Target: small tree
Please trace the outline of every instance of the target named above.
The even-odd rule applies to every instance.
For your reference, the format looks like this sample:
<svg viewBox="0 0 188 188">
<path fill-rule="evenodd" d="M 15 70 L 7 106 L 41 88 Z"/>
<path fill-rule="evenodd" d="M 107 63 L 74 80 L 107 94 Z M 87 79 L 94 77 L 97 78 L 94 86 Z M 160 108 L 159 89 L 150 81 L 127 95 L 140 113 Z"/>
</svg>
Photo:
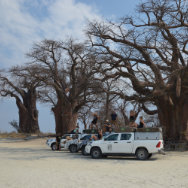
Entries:
<svg viewBox="0 0 188 188">
<path fill-rule="evenodd" d="M 8 123 L 14 128 L 14 130 L 15 128 L 17 132 L 20 132 L 20 130 L 18 122 L 15 120 L 12 121 Z"/>
</svg>

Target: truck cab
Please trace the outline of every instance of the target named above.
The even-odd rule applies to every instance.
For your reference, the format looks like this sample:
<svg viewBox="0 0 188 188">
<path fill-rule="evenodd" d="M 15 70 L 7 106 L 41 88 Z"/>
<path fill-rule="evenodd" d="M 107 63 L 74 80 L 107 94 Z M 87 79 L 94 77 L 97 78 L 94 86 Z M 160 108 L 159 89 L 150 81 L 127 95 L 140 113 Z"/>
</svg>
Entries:
<svg viewBox="0 0 188 188">
<path fill-rule="evenodd" d="M 113 134 L 108 136 L 103 140 L 99 141 L 100 143 L 100 147 L 103 153 L 132 153 L 132 143 L 134 134 L 132 133 L 115 133 Z"/>
</svg>

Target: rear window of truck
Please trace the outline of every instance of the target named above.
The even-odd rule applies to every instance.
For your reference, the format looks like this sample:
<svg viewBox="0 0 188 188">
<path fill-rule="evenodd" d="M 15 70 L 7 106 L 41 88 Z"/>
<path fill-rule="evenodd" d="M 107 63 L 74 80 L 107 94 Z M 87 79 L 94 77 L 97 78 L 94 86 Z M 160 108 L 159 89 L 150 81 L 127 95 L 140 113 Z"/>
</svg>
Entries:
<svg viewBox="0 0 188 188">
<path fill-rule="evenodd" d="M 131 134 L 121 134 L 121 139 L 119 140 L 129 140 L 131 138 Z"/>
</svg>

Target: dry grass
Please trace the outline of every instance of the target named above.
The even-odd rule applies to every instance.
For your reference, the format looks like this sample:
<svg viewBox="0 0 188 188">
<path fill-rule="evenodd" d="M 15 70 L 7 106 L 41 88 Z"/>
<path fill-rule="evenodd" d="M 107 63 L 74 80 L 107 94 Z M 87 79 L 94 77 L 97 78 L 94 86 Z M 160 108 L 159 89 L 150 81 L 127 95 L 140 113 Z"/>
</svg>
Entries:
<svg viewBox="0 0 188 188">
<path fill-rule="evenodd" d="M 11 132 L 9 133 L 5 132 L 1 133 L 0 131 L 0 138 L 25 138 L 29 135 L 27 134 L 19 133 L 15 132 Z"/>
<path fill-rule="evenodd" d="M 10 133 L 4 132 L 0 132 L 0 138 L 23 138 L 23 139 L 31 136 L 38 137 L 36 136 L 41 137 L 48 137 L 51 136 L 49 137 L 54 136 L 56 135 L 53 133 L 41 133 L 43 132 L 36 134 L 27 134 L 23 133 L 11 132 Z"/>
</svg>

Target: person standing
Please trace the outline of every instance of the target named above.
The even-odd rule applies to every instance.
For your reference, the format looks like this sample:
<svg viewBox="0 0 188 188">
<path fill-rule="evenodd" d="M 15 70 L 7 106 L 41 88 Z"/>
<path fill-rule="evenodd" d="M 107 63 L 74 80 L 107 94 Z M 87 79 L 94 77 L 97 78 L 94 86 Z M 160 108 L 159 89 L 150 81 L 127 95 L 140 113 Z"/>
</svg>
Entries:
<svg viewBox="0 0 188 188">
<path fill-rule="evenodd" d="M 111 121 L 112 125 L 117 126 L 117 113 L 114 111 L 112 111 L 111 116 Z"/>
<path fill-rule="evenodd" d="M 135 124 L 136 116 L 136 112 L 133 110 L 131 110 L 130 113 L 130 118 L 129 116 L 130 124 L 129 123 L 130 127 L 136 128 L 137 126 L 136 122 Z"/>
<path fill-rule="evenodd" d="M 61 140 L 61 136 L 58 134 L 56 137 L 56 150 L 59 150 L 60 152 L 61 148 L 60 144 Z"/>
<path fill-rule="evenodd" d="M 146 128 L 146 125 L 143 119 L 143 116 L 141 116 L 139 117 L 140 121 L 139 126 L 138 124 L 137 128 Z"/>
<path fill-rule="evenodd" d="M 133 110 L 131 110 L 130 113 L 130 119 L 129 117 L 130 122 L 135 122 L 136 118 L 136 112 Z"/>
<path fill-rule="evenodd" d="M 93 119 L 90 126 L 90 129 L 98 129 L 97 120 L 98 122 L 98 117 L 97 113 L 94 113 L 93 115 Z"/>
</svg>

